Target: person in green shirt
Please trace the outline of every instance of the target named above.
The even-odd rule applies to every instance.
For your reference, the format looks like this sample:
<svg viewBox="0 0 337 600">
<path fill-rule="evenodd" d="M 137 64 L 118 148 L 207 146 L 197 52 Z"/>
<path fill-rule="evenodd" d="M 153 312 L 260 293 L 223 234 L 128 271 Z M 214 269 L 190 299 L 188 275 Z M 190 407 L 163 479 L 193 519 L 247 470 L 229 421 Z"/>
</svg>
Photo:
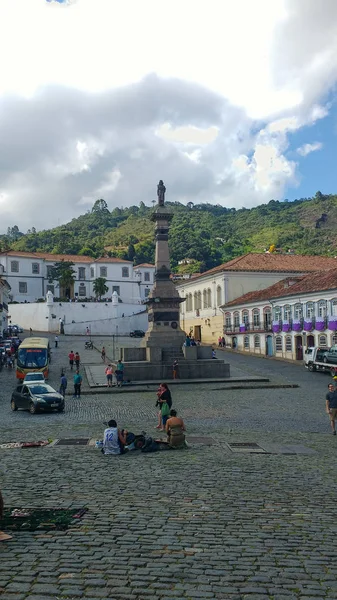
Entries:
<svg viewBox="0 0 337 600">
<path fill-rule="evenodd" d="M 82 377 L 78 370 L 77 369 L 73 379 L 74 383 L 74 393 L 73 397 L 76 398 L 80 398 L 81 394 L 81 391 Z"/>
</svg>

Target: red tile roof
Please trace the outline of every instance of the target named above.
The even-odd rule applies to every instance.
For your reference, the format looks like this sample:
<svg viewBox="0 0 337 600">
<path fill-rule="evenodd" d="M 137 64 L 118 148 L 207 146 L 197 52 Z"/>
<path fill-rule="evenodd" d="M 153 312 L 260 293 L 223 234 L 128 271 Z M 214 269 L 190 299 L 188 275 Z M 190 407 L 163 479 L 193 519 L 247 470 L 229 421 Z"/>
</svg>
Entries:
<svg viewBox="0 0 337 600">
<path fill-rule="evenodd" d="M 155 265 L 148 263 L 144 263 L 134 266 L 134 269 L 141 268 L 139 267 L 146 268 L 155 268 Z"/>
<path fill-rule="evenodd" d="M 123 259 L 116 257 L 101 257 L 97 259 L 91 259 L 92 262 L 99 263 L 125 263 L 132 264 L 132 261 L 126 260 L 128 259 Z"/>
<path fill-rule="evenodd" d="M 295 273 L 310 272 L 337 268 L 337 259 L 329 257 L 306 255 L 267 253 L 248 253 L 202 273 L 199 277 L 203 277 L 224 271 L 229 271 L 274 272 L 291 272 Z"/>
<path fill-rule="evenodd" d="M 269 287 L 262 290 L 249 292 L 238 298 L 224 305 L 225 308 L 239 305 L 248 304 L 261 301 L 292 296 L 337 289 L 337 268 L 322 272 L 310 273 L 312 274 L 300 277 L 291 277 L 284 279 Z"/>
<path fill-rule="evenodd" d="M 64 254 L 57 254 L 37 252 L 29 252 L 21 251 L 11 250 L 6 252 L 0 253 L 0 255 L 6 255 L 18 258 L 23 257 L 48 260 L 56 262 L 64 260 L 65 261 L 72 261 L 88 263 L 89 262 L 94 262 L 94 258 L 87 256 L 83 256 Z"/>
<path fill-rule="evenodd" d="M 57 254 L 37 252 L 30 252 L 11 250 L 9 251 L 0 253 L 0 255 L 6 255 L 18 258 L 23 257 L 39 259 L 56 262 L 63 261 L 86 263 L 132 263 L 130 261 L 115 257 L 103 257 L 96 259 L 92 257 L 88 256 L 75 255 L 63 254 Z"/>
</svg>

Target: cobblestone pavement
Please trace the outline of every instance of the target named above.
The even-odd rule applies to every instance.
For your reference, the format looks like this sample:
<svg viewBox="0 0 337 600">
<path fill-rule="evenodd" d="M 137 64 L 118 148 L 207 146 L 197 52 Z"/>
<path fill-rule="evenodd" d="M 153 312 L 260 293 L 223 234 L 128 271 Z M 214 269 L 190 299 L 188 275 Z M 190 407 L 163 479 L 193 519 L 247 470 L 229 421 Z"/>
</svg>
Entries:
<svg viewBox="0 0 337 600">
<path fill-rule="evenodd" d="M 213 437 L 214 445 L 195 444 L 185 451 L 105 457 L 92 447 L 57 447 L 20 450 L 0 450 L 0 483 L 7 506 L 29 506 L 88 507 L 88 512 L 78 524 L 66 532 L 14 533 L 12 542 L 0 543 L 0 600 L 98 599 L 153 600 L 191 599 L 276 600 L 337 598 L 336 534 L 337 528 L 335 521 L 337 439 L 331 435 L 324 409 L 324 398 L 329 377 L 308 372 L 296 365 L 226 353 L 236 375 L 241 372 L 269 377 L 273 380 L 299 384 L 301 388 L 270 390 L 225 390 L 221 384 L 174 388 L 174 403 L 185 420 L 191 435 Z M 14 374 L 3 370 L 0 374 L 0 441 L 75 436 L 101 437 L 103 420 L 116 415 L 119 423 L 131 430 L 153 430 L 156 416 L 153 393 L 110 395 L 85 395 L 79 401 L 68 397 L 65 414 L 33 415 L 23 412 L 11 413 L 9 406 L 10 394 L 15 383 Z M 225 442 L 256 442 L 262 444 L 298 444 L 314 450 L 316 454 L 233 454 Z M 51 384 L 56 385 L 70 347 L 82 349 L 84 339 L 61 338 L 60 346 L 53 354 Z M 81 352 L 84 362 L 96 360 L 100 361 L 99 353 Z"/>
</svg>

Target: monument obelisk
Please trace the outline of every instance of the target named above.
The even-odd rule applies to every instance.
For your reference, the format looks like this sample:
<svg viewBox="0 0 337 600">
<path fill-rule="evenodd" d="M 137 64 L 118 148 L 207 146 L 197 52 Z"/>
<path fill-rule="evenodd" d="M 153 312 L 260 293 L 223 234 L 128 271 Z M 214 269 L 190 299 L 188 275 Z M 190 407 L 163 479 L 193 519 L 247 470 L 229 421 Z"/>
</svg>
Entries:
<svg viewBox="0 0 337 600">
<path fill-rule="evenodd" d="M 170 259 L 168 241 L 169 228 L 173 215 L 165 204 L 165 195 L 166 189 L 162 180 L 160 180 L 157 189 L 158 202 L 150 219 L 155 222 L 155 238 L 156 242 L 154 286 L 145 303 L 147 304 L 149 326 L 145 336 L 142 342 L 142 346 L 164 348 L 181 349 L 185 339 L 185 333 L 181 330 L 179 322 L 179 305 L 186 299 L 180 297 L 171 278 Z"/>
</svg>

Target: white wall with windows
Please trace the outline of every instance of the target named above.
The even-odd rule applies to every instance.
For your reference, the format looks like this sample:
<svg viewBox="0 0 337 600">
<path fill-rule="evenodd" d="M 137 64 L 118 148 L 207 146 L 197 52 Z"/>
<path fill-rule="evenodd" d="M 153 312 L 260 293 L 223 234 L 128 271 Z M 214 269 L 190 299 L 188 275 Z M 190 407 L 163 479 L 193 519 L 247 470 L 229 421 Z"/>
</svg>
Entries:
<svg viewBox="0 0 337 600">
<path fill-rule="evenodd" d="M 337 330 L 331 330 L 332 318 L 337 316 L 337 289 L 332 290 L 302 294 L 300 298 L 295 296 L 291 297 L 277 298 L 271 302 L 266 300 L 244 305 L 234 305 L 230 307 L 224 308 L 224 326 L 226 345 L 240 351 L 279 357 L 291 360 L 301 360 L 304 349 L 309 346 L 329 347 L 337 343 Z M 312 327 L 305 332 L 303 323 L 308 320 Z M 280 332 L 272 331 L 273 325 L 280 323 Z M 289 327 L 288 332 L 282 329 Z"/>
<path fill-rule="evenodd" d="M 14 302 L 35 302 L 39 299 L 44 299 L 47 291 L 51 291 L 56 298 L 62 295 L 57 281 L 49 282 L 53 264 L 61 260 L 71 260 L 74 264 L 74 282 L 71 294 L 73 298 L 83 299 L 94 297 L 93 283 L 96 278 L 100 277 L 105 278 L 108 290 L 104 296 L 109 299 L 115 290 L 122 302 L 139 303 L 145 299 L 152 289 L 154 278 L 154 265 L 143 265 L 136 267 L 129 261 L 124 261 L 120 259 L 106 258 L 94 259 L 90 257 L 72 256 L 61 256 L 43 255 L 31 253 L 10 251 L 12 252 L 0 254 L 0 264 L 3 268 L 11 288 L 11 297 Z"/>
</svg>

